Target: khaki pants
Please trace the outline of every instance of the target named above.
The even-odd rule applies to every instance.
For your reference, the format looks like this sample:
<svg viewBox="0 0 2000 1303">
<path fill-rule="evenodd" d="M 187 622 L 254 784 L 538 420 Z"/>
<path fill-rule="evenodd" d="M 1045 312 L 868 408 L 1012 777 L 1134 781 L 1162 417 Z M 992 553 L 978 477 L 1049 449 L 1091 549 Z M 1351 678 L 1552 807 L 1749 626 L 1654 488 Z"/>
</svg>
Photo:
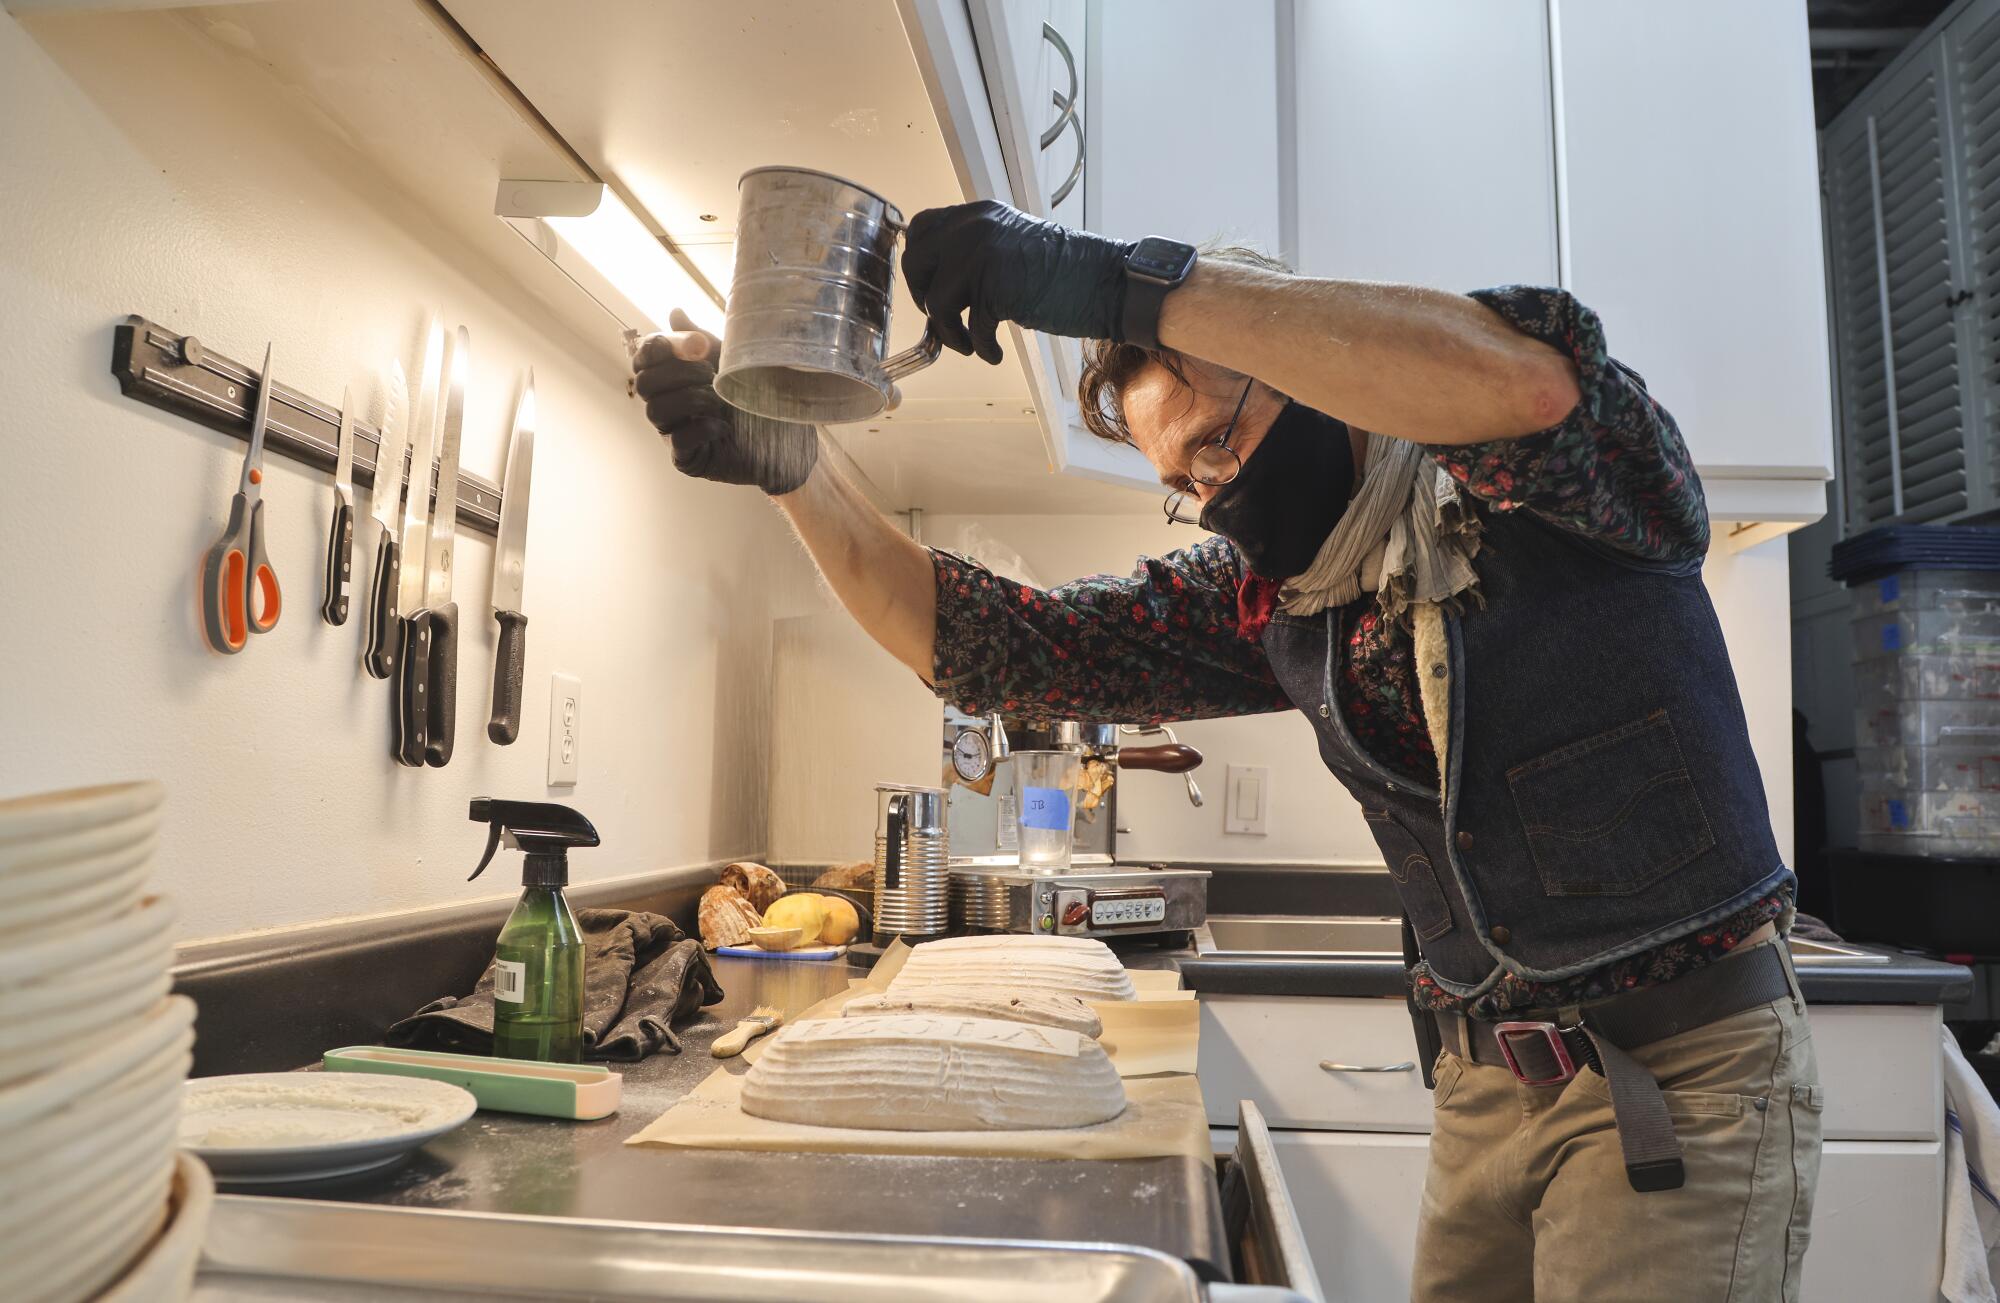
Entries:
<svg viewBox="0 0 2000 1303">
<path fill-rule="evenodd" d="M 1797 1298 L 1819 1165 L 1824 1099 L 1802 1002 L 1785 998 L 1633 1051 L 1661 1083 L 1684 1153 L 1687 1183 L 1679 1190 L 1639 1194 L 1628 1186 L 1605 1080 L 1589 1069 L 1562 1086 L 1530 1088 L 1503 1069 L 1444 1055 L 1438 1064 L 1434 1124 L 1418 1237 L 1412 1296 L 1416 1303 L 1660 1303 L 1791 1303 Z"/>
</svg>

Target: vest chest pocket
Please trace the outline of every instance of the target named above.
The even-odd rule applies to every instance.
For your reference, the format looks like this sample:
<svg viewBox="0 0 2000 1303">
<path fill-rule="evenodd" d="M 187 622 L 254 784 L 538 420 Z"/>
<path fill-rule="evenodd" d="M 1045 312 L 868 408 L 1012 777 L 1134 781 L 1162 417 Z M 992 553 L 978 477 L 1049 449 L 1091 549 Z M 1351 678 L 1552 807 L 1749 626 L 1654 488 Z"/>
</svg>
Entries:
<svg viewBox="0 0 2000 1303">
<path fill-rule="evenodd" d="M 1646 718 L 1564 747 L 1507 771 L 1508 784 L 1545 892 L 1552 896 L 1625 896 L 1644 890 L 1716 845 L 1712 831 L 1666 711 L 1656 711 Z"/>
<path fill-rule="evenodd" d="M 1433 866 L 1420 841 L 1384 810 L 1363 808 L 1363 815 L 1382 852 L 1404 908 L 1419 939 L 1432 940 L 1451 932 L 1454 925 L 1446 898 Z"/>
</svg>

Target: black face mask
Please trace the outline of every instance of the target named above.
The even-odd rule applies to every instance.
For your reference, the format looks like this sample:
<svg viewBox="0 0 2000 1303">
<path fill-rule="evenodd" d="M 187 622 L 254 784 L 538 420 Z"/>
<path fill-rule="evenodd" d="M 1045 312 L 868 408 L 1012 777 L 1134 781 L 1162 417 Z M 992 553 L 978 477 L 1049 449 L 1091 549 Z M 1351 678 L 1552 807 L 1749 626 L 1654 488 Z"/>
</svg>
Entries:
<svg viewBox="0 0 2000 1303">
<path fill-rule="evenodd" d="M 1305 572 L 1347 508 L 1353 485 L 1354 469 L 1348 427 L 1341 421 L 1289 399 L 1233 481 L 1218 490 L 1201 514 L 1201 527 L 1225 536 L 1239 549 L 1253 573 L 1280 581 Z"/>
</svg>

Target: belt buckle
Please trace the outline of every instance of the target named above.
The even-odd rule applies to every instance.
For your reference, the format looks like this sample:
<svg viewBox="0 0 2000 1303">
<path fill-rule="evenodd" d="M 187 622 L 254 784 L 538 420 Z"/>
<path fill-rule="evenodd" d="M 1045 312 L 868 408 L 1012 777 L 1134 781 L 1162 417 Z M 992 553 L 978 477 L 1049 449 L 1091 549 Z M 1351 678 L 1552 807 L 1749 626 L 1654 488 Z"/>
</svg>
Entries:
<svg viewBox="0 0 2000 1303">
<path fill-rule="evenodd" d="M 1514 1021 L 1498 1023 L 1495 1028 L 1495 1038 L 1507 1068 L 1520 1084 L 1533 1087 L 1563 1084 L 1577 1076 L 1577 1068 L 1570 1055 L 1560 1028 L 1553 1022 Z M 1510 1042 L 1510 1036 L 1540 1036 L 1549 1048 L 1560 1070 L 1558 1075 L 1538 1079 L 1529 1077 L 1521 1067 Z"/>
</svg>

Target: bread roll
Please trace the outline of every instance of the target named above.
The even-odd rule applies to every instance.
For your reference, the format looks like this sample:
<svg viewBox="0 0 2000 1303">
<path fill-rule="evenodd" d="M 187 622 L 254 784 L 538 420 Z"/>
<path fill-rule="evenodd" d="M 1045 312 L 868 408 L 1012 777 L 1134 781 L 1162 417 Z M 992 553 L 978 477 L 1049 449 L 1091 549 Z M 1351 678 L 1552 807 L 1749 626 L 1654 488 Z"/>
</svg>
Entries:
<svg viewBox="0 0 2000 1303">
<path fill-rule="evenodd" d="M 1132 1000 L 1136 994 L 1131 978 L 1107 946 L 1089 938 L 1042 936 L 995 935 L 962 937 L 922 943 L 913 948 L 906 963 L 887 988 L 891 994 L 902 994 L 911 988 L 934 983 L 982 986 L 999 995 L 1029 992 L 1064 994 L 1088 1001 Z"/>
<path fill-rule="evenodd" d="M 871 861 L 861 861 L 824 870 L 810 885 L 814 889 L 822 888 L 852 891 L 863 894 L 873 893 L 875 866 Z"/>
<path fill-rule="evenodd" d="M 749 929 L 762 925 L 762 915 L 741 892 L 732 886 L 717 884 L 703 893 L 698 908 L 698 927 L 705 947 L 711 951 L 726 945 L 740 945 L 749 943 Z"/>
<path fill-rule="evenodd" d="M 992 1019 L 1060 1028 L 1094 1038 L 1102 1034 L 1102 1020 L 1085 1002 L 1072 996 L 1038 992 L 998 993 L 989 988 L 941 983 L 928 983 L 905 988 L 890 994 L 873 994 L 856 997 L 841 1007 L 844 1017 L 875 1016 L 894 1014 L 938 1014 Z"/>
<path fill-rule="evenodd" d="M 746 897 L 761 915 L 784 894 L 787 888 L 782 878 L 770 868 L 754 862 L 738 862 L 729 864 L 721 871 L 720 882 L 734 888 Z"/>
<path fill-rule="evenodd" d="M 906 1131 L 1011 1130 L 1086 1126 L 1115 1118 L 1125 1109 L 1125 1093 L 1115 1068 L 1098 1042 L 1071 1031 L 1014 1022 L 936 1015 L 898 1015 L 815 1020 L 792 1025 L 773 1037 L 744 1079 L 740 1103 L 746 1114 L 784 1122 Z"/>
</svg>

